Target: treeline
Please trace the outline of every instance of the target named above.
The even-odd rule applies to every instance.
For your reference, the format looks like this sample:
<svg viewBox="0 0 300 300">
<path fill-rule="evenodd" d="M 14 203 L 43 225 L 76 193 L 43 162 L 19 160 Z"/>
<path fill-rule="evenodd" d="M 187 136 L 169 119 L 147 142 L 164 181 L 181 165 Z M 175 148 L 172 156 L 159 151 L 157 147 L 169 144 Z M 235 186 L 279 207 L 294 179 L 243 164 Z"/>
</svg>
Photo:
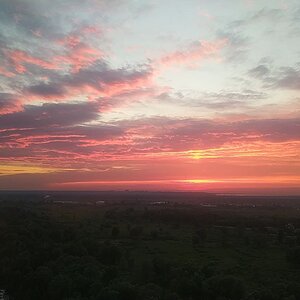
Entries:
<svg viewBox="0 0 300 300">
<path fill-rule="evenodd" d="M 151 241 L 163 241 L 167 239 L 181 239 L 175 232 L 190 223 L 186 218 L 186 211 L 155 211 L 128 209 L 124 211 L 116 209 L 107 211 L 104 216 L 93 214 L 77 218 L 57 219 L 37 207 L 24 206 L 24 207 L 5 206 L 0 208 L 0 288 L 5 288 L 13 300 L 46 300 L 50 299 L 65 300 L 132 300 L 149 299 L 174 300 L 178 299 L 237 300 L 241 299 L 262 300 L 293 300 L 300 299 L 300 286 L 298 282 L 284 282 L 270 288 L 255 287 L 235 270 L 223 269 L 213 260 L 200 263 L 187 257 L 184 263 L 169 260 L 168 253 L 162 254 L 151 249 Z M 236 241 L 246 241 L 247 233 L 245 227 L 236 227 L 233 234 L 227 227 L 216 228 L 212 226 L 213 217 L 208 216 L 209 223 L 191 226 L 190 236 L 182 235 L 183 239 L 194 252 L 201 252 L 201 248 L 210 242 L 214 247 L 224 248 L 234 246 Z M 291 230 L 296 238 L 293 244 L 287 247 L 287 260 L 293 268 L 300 267 L 300 250 L 295 228 L 283 227 L 282 232 L 274 234 L 279 246 L 284 244 Z M 143 240 L 147 240 L 150 250 L 137 256 L 135 249 L 139 247 Z M 263 240 L 269 234 L 264 232 L 254 233 L 253 240 L 258 236 Z M 154 227 L 148 227 L 149 221 Z M 175 228 L 173 233 L 170 228 Z M 212 242 L 217 241 L 215 246 Z"/>
</svg>

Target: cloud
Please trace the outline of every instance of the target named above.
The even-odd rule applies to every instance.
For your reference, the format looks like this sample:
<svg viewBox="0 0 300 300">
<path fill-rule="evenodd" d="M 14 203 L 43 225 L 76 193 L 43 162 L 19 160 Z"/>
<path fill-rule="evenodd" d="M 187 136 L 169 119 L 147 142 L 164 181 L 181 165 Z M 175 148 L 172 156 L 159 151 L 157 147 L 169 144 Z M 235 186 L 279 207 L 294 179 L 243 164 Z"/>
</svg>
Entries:
<svg viewBox="0 0 300 300">
<path fill-rule="evenodd" d="M 32 73 L 32 67 L 37 67 L 41 70 L 49 70 L 64 71 L 69 70 L 72 72 L 77 72 L 81 69 L 87 67 L 103 57 L 102 51 L 89 43 L 82 41 L 83 37 L 86 35 L 94 34 L 98 35 L 96 28 L 92 31 L 91 31 L 90 27 L 83 27 L 77 32 L 71 33 L 56 41 L 54 41 L 53 46 L 46 49 L 44 53 L 36 55 L 33 49 L 27 49 L 23 50 L 16 48 L 10 48 L 6 45 L 2 45 L 0 53 L 2 55 L 4 66 L 0 70 L 0 74 L 11 78 L 14 74 Z"/>
<path fill-rule="evenodd" d="M 244 109 L 249 106 L 254 105 L 259 101 L 266 98 L 266 94 L 261 92 L 246 89 L 239 91 L 232 91 L 224 90 L 217 92 L 204 92 L 200 93 L 186 92 L 181 92 L 171 93 L 165 92 L 157 96 L 158 101 L 163 101 L 170 104 L 183 106 L 186 107 L 186 106 L 210 109 L 214 111 L 220 111 L 238 109 Z"/>
<path fill-rule="evenodd" d="M 83 156 L 89 155 L 92 151 L 86 147 L 91 147 L 100 142 L 117 137 L 123 134 L 123 130 L 118 126 L 101 123 L 91 125 L 90 122 L 99 120 L 99 104 L 96 102 L 82 102 L 80 103 L 45 103 L 40 106 L 32 105 L 25 105 L 22 111 L 0 115 L 0 157 L 3 159 L 17 159 L 40 160 L 59 161 L 64 157 L 68 157 L 70 163 L 74 156 L 83 158 Z"/>
<path fill-rule="evenodd" d="M 103 54 L 100 50 L 90 46 L 87 44 L 82 42 L 77 44 L 70 47 L 65 55 L 56 57 L 55 58 L 58 62 L 67 64 L 71 67 L 71 71 L 74 72 L 78 72 L 79 70 L 84 68 L 90 65 L 101 58 Z"/>
<path fill-rule="evenodd" d="M 49 62 L 39 58 L 31 55 L 24 51 L 20 50 L 10 50 L 12 51 L 8 51 L 6 59 L 11 62 L 12 65 L 14 70 L 18 73 L 25 73 L 27 70 L 26 65 L 29 64 L 35 65 L 45 69 L 54 70 L 60 69 L 59 68 L 59 67 L 56 63 L 52 62 Z"/>
<path fill-rule="evenodd" d="M 88 0 L 83 2 L 79 0 L 52 0 L 50 5 L 48 0 L 42 0 L 38 1 L 32 0 L 2 0 L 0 3 L 0 22 L 6 27 L 13 28 L 14 25 L 18 25 L 18 31 L 31 37 L 32 37 L 33 32 L 40 32 L 41 36 L 52 40 L 61 37 L 68 27 L 66 23 L 70 22 L 75 13 L 79 24 L 88 23 L 87 14 L 90 18 L 93 14 L 97 15 L 97 19 L 101 20 L 103 15 L 117 9 L 122 8 L 127 1 L 123 0 Z"/>
<path fill-rule="evenodd" d="M 266 76 L 270 73 L 270 69 L 265 65 L 260 65 L 250 70 L 249 71 L 248 73 L 252 76 L 256 78 L 262 78 Z"/>
<path fill-rule="evenodd" d="M 165 86 L 157 86 L 154 84 L 149 84 L 146 86 L 138 87 L 131 89 L 125 90 L 115 95 L 104 97 L 100 97 L 98 100 L 99 104 L 100 102 L 101 110 L 103 113 L 111 111 L 117 108 L 125 107 L 130 105 L 133 103 L 142 103 L 144 104 L 150 101 L 154 102 L 155 99 L 159 100 L 159 101 L 163 99 L 163 95 L 169 92 L 170 88 Z"/>
<path fill-rule="evenodd" d="M 239 121 L 235 122 L 215 121 L 203 119 L 181 119 L 159 118 L 148 119 L 135 121 L 121 122 L 120 126 L 127 129 L 127 132 L 131 133 L 133 139 L 135 140 L 137 149 L 152 149 L 148 151 L 181 151 L 191 149 L 207 149 L 213 147 L 219 147 L 225 144 L 229 144 L 233 142 L 248 143 L 259 141 L 279 142 L 300 140 L 300 119 L 259 119 Z"/>
<path fill-rule="evenodd" d="M 35 95 L 39 97 L 39 96 L 47 98 L 53 98 L 58 99 L 62 97 L 66 94 L 66 91 L 62 85 L 53 83 L 54 84 L 45 83 L 41 83 L 36 85 L 31 86 L 27 89 L 26 93 Z"/>
<path fill-rule="evenodd" d="M 264 8 L 245 14 L 242 18 L 231 21 L 223 26 L 215 33 L 218 38 L 227 38 L 228 44 L 224 56 L 229 62 L 246 63 L 248 58 L 252 56 L 253 51 L 262 40 L 269 36 L 271 32 L 275 32 L 275 26 L 278 24 L 282 24 L 287 20 L 286 13 L 282 9 L 272 8 Z M 284 28 L 285 24 L 281 26 Z"/>
<path fill-rule="evenodd" d="M 102 37 L 102 30 L 96 26 L 84 26 L 70 33 L 57 41 L 57 44 L 63 46 L 65 50 L 63 54 L 53 57 L 57 64 L 64 64 L 70 67 L 71 72 L 78 72 L 79 70 L 87 67 L 103 57 L 103 52 L 95 46 L 91 45 L 91 41 L 88 43 L 84 41 L 84 37 L 88 36 L 90 39 L 94 36 L 96 36 L 98 40 Z"/>
<path fill-rule="evenodd" d="M 27 128 L 35 128 L 33 129 L 41 128 L 58 127 L 83 123 L 98 119 L 98 104 L 94 102 L 83 102 L 81 103 L 44 103 L 40 106 L 32 105 L 25 105 L 23 110 L 18 112 L 5 114 L 6 115 L 0 115 L 0 129 L 18 128 L 20 129 Z"/>
<path fill-rule="evenodd" d="M 229 28 L 236 29 L 238 29 L 245 26 L 254 25 L 258 24 L 258 22 L 266 22 L 266 21 L 272 24 L 272 23 L 280 21 L 284 15 L 284 12 L 280 9 L 275 9 L 264 8 L 252 13 L 243 19 L 240 19 L 233 21 L 229 24 Z"/>
<path fill-rule="evenodd" d="M 0 93 L 0 117 L 1 119 L 1 115 L 13 113 L 18 111 L 21 110 L 21 104 L 19 100 L 15 95 L 7 93 Z"/>
<path fill-rule="evenodd" d="M 226 44 L 226 39 L 220 39 L 212 41 L 195 41 L 186 46 L 162 55 L 157 59 L 147 60 L 145 64 L 112 66 L 108 52 L 102 49 L 108 23 L 103 16 L 107 13 L 126 6 L 126 15 L 140 13 L 144 5 L 125 0 L 108 1 L 104 0 L 88 0 L 83 3 L 79 0 L 53 1 L 50 6 L 47 0 L 42 0 L 37 3 L 32 0 L 14 0 L 10 1 L 4 0 L 0 5 L 4 17 L 1 21 L 9 32 L 0 37 L 0 57 L 4 62 L 0 69 L 0 74 L 8 78 L 7 88 L 16 91 L 22 96 L 23 105 L 37 101 L 60 101 L 64 102 L 81 99 L 98 100 L 109 109 L 139 100 L 137 94 L 144 95 L 150 91 L 164 89 L 153 82 L 163 67 L 180 64 L 185 65 L 191 65 L 204 59 L 214 58 L 219 59 L 220 53 Z M 101 16 L 95 18 L 97 11 L 101 11 Z M 128 95 L 133 95 L 130 101 Z M 155 91 L 153 95 L 158 95 Z"/>
<path fill-rule="evenodd" d="M 152 70 L 147 66 L 143 66 L 140 68 L 128 68 L 124 67 L 116 69 L 110 69 L 108 65 L 102 62 L 98 63 L 100 64 L 94 65 L 92 68 L 80 70 L 77 74 L 67 76 L 63 78 L 63 83 L 70 87 L 77 88 L 84 88 L 86 87 L 97 92 L 104 95 L 112 95 L 117 94 L 125 90 L 129 90 L 138 87 L 146 85 L 152 77 Z"/>
<path fill-rule="evenodd" d="M 41 30 L 44 34 L 48 33 L 55 32 L 56 24 L 49 19 L 45 23 L 46 16 L 47 14 L 44 6 L 45 2 L 44 0 L 37 2 L 29 0 L 21 1 L 23 0 L 3 0 L 0 4 L 0 18 L 1 22 L 8 27 L 11 27 L 16 24 L 20 27 L 17 28 L 24 33 L 31 34 L 31 32 L 37 30 Z"/>
<path fill-rule="evenodd" d="M 57 74 L 53 74 L 50 81 L 47 83 L 42 82 L 40 83 L 26 88 L 26 94 L 27 94 L 34 98 L 38 98 L 42 96 L 43 98 L 54 99 L 58 100 L 67 98 L 78 95 L 84 95 L 92 99 L 96 99 L 100 97 L 108 97 L 128 92 L 132 90 L 146 86 L 148 86 L 152 78 L 152 71 L 147 65 L 137 69 L 124 67 L 117 69 L 111 69 L 104 61 L 99 61 L 88 68 L 78 70 L 78 72 L 64 75 Z"/>
<path fill-rule="evenodd" d="M 149 118 L 103 123 L 99 121 L 95 124 L 80 124 L 92 119 L 90 115 L 81 119 L 75 111 L 66 107 L 66 112 L 56 117 L 49 117 L 58 113 L 58 107 L 63 107 L 62 103 L 47 109 L 49 118 L 42 113 L 32 113 L 32 107 L 27 108 L 27 118 L 18 116 L 17 121 L 13 127 L 12 119 L 0 118 L 1 133 L 0 138 L 0 156 L 2 161 L 9 161 L 33 163 L 39 162 L 48 165 L 64 168 L 78 168 L 94 170 L 106 163 L 119 164 L 123 162 L 139 164 L 139 160 L 152 162 L 154 158 L 165 160 L 171 159 L 175 161 L 179 159 L 199 156 L 198 151 L 206 151 L 208 158 L 214 155 L 209 153 L 219 153 L 218 158 L 223 154 L 231 157 L 241 151 L 240 155 L 256 156 L 255 150 L 258 144 L 262 153 L 263 144 L 272 144 L 276 150 L 273 156 L 283 155 L 277 149 L 283 149 L 283 143 L 290 143 L 289 155 L 295 155 L 295 143 L 300 142 L 300 119 L 273 119 L 247 120 L 235 122 L 225 121 L 216 121 L 204 119 L 175 119 L 163 117 Z M 34 121 L 30 121 L 29 116 L 34 118 Z M 71 119 L 72 114 L 77 120 Z M 74 111 L 68 115 L 67 111 Z M 38 114 L 40 119 L 35 118 Z"/>
<path fill-rule="evenodd" d="M 273 9 L 263 8 L 250 17 L 249 21 L 254 22 L 262 20 L 267 20 L 271 22 L 277 22 L 283 17 L 284 13 L 282 9 Z"/>
<path fill-rule="evenodd" d="M 10 78 L 15 76 L 15 74 L 7 69 L 6 67 L 1 66 L 0 69 L 0 75 Z"/>
<path fill-rule="evenodd" d="M 227 43 L 227 39 L 221 39 L 210 42 L 204 40 L 202 41 L 196 41 L 192 43 L 187 47 L 185 49 L 179 50 L 163 55 L 157 62 L 158 66 L 162 65 L 163 66 L 169 66 L 181 64 L 191 65 L 202 60 L 214 57 L 218 57 L 221 51 Z"/>
<path fill-rule="evenodd" d="M 46 164 L 60 165 L 79 165 L 83 166 L 89 164 L 93 165 L 94 161 L 91 156 L 96 156 L 98 161 L 107 159 L 107 157 L 112 157 L 114 153 L 110 153 L 109 141 L 122 136 L 123 131 L 120 127 L 102 124 L 96 125 L 73 125 L 62 127 L 53 128 L 53 127 L 48 128 L 44 127 L 38 128 L 13 128 L 1 131 L 0 140 L 0 160 L 5 161 L 18 161 L 30 163 L 42 162 Z M 98 146 L 102 143 L 102 147 Z"/>
<path fill-rule="evenodd" d="M 227 29 L 218 30 L 216 34 L 218 39 L 222 39 L 227 41 L 226 47 L 224 52 L 224 56 L 228 62 L 236 62 L 245 61 L 246 56 L 249 50 L 249 38 L 244 32 L 237 30 L 229 28 Z"/>
<path fill-rule="evenodd" d="M 246 139 L 244 140 L 252 139 L 273 141 L 296 140 L 300 139 L 299 126 L 300 128 L 300 119 L 261 119 L 259 120 L 248 120 L 236 122 L 221 123 L 202 120 L 192 120 L 187 122 L 184 126 L 176 128 L 173 132 L 175 135 L 182 136 L 186 136 L 192 138 L 201 138 L 205 141 L 206 136 L 210 137 L 217 142 L 221 142 L 222 143 L 237 139 Z"/>
<path fill-rule="evenodd" d="M 298 68 L 287 67 L 289 68 L 283 68 L 281 69 L 277 78 L 274 78 L 274 86 L 281 88 L 291 89 L 296 90 L 300 90 L 300 70 L 299 66 Z"/>
<path fill-rule="evenodd" d="M 53 70 L 65 72 L 67 68 L 73 72 L 86 67 L 102 57 L 103 53 L 99 48 L 99 42 L 103 42 L 103 34 L 104 30 L 101 27 L 105 25 L 102 15 L 122 5 L 125 1 L 88 0 L 84 2 L 75 0 L 65 0 L 63 1 L 53 0 L 49 6 L 49 1 L 43 0 L 37 2 L 32 0 L 3 0 L 0 4 L 0 59 L 3 60 L 0 72 L 3 76 L 12 77 L 14 73 L 18 75 L 27 73 L 28 76 L 39 75 L 42 70 Z M 95 18 L 97 10 L 101 10 L 101 14 Z"/>
<path fill-rule="evenodd" d="M 289 67 L 271 68 L 266 65 L 260 65 L 248 71 L 249 75 L 258 79 L 261 80 L 265 87 L 270 88 L 286 89 L 295 90 L 300 90 L 300 69 L 299 64 L 294 67 Z"/>
</svg>

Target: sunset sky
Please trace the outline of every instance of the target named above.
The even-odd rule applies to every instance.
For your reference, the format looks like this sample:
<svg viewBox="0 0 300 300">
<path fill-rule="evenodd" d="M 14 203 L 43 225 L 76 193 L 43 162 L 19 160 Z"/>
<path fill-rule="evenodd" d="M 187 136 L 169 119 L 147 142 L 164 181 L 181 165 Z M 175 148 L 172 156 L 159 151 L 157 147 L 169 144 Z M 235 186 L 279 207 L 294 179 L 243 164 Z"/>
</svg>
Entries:
<svg viewBox="0 0 300 300">
<path fill-rule="evenodd" d="M 300 194 L 300 0 L 87 0 L 0 0 L 0 189 L 39 190 L 201 190 L 229 192 Z"/>
</svg>

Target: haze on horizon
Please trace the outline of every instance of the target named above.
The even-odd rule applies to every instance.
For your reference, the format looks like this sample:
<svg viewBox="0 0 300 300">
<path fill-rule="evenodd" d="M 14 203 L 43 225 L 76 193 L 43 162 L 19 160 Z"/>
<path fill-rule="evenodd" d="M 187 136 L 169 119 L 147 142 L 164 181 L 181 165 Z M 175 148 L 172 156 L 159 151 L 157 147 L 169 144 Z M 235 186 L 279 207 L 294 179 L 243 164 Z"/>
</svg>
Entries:
<svg viewBox="0 0 300 300">
<path fill-rule="evenodd" d="M 123 189 L 144 190 L 204 190 L 233 191 L 248 190 L 280 191 L 287 194 L 300 194 L 300 117 L 299 112 L 300 96 L 300 4 L 298 0 L 237 0 L 229 1 L 213 0 L 162 1 L 106 0 L 1 0 L 0 8 L 0 189 L 91 190 Z"/>
</svg>

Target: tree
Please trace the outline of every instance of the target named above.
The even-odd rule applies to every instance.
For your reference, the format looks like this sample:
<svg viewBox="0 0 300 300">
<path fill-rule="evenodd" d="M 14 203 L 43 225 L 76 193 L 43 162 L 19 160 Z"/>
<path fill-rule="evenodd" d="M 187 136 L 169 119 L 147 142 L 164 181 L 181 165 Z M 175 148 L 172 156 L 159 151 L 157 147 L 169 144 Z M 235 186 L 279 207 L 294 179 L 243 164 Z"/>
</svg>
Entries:
<svg viewBox="0 0 300 300">
<path fill-rule="evenodd" d="M 120 249 L 116 246 L 111 244 L 105 244 L 102 249 L 100 255 L 102 262 L 107 265 L 115 265 L 120 261 L 121 257 L 121 253 Z"/>
<path fill-rule="evenodd" d="M 136 226 L 130 229 L 130 237 L 135 239 L 140 237 L 142 235 L 143 231 L 143 227 L 139 226 Z"/>
<path fill-rule="evenodd" d="M 287 256 L 287 260 L 296 267 L 299 268 L 300 266 L 300 246 L 298 246 L 293 248 L 292 248 L 288 250 Z"/>
<path fill-rule="evenodd" d="M 158 285 L 151 283 L 149 283 L 145 285 L 140 287 L 139 292 L 139 299 L 150 300 L 158 300 L 162 299 L 161 294 L 162 296 L 162 290 Z"/>
<path fill-rule="evenodd" d="M 111 234 L 112 238 L 116 239 L 119 235 L 120 233 L 120 231 L 118 227 L 114 226 L 112 229 Z"/>
<path fill-rule="evenodd" d="M 56 275 L 52 280 L 49 285 L 49 292 L 51 296 L 54 299 L 63 299 L 66 297 L 70 296 L 71 288 L 71 282 L 69 278 L 67 276 L 63 275 Z"/>
<path fill-rule="evenodd" d="M 209 300 L 216 300 L 221 298 L 222 296 L 226 299 L 237 300 L 239 300 L 243 298 L 245 294 L 245 288 L 244 284 L 242 280 L 236 277 L 232 276 L 224 276 L 218 275 L 220 276 L 215 276 L 210 278 L 204 282 L 203 287 L 204 292 Z"/>
</svg>

